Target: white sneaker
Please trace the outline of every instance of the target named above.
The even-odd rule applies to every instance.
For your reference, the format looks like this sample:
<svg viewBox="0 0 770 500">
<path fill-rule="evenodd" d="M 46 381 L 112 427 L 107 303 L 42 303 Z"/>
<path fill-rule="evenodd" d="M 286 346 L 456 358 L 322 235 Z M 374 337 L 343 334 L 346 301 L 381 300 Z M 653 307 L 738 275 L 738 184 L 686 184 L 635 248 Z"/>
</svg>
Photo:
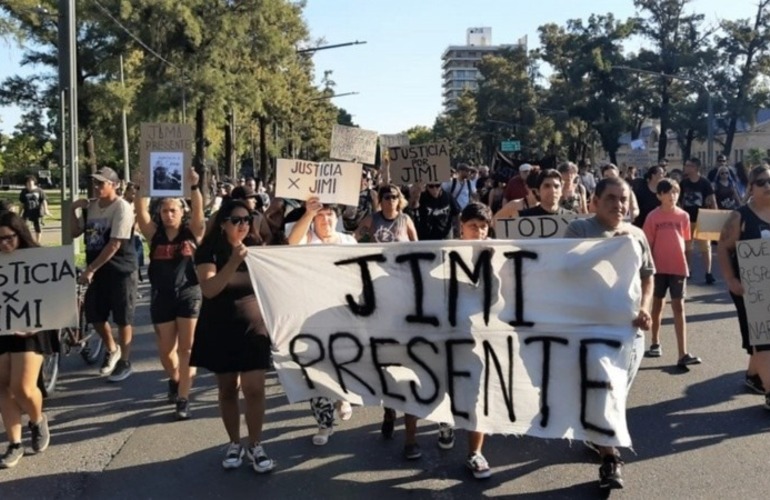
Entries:
<svg viewBox="0 0 770 500">
<path fill-rule="evenodd" d="M 335 406 L 339 417 L 341 421 L 347 421 L 351 419 L 353 412 L 352 407 L 350 403 L 346 401 L 337 401 Z"/>
<path fill-rule="evenodd" d="M 275 465 L 274 461 L 267 456 L 262 445 L 259 444 L 254 446 L 246 451 L 247 456 L 252 462 L 253 469 L 259 473 L 266 473 L 272 471 Z"/>
<path fill-rule="evenodd" d="M 225 469 L 235 469 L 241 466 L 244 453 L 244 449 L 240 444 L 236 443 L 230 443 L 227 448 L 226 456 L 222 462 L 222 467 Z"/>
<path fill-rule="evenodd" d="M 105 352 L 105 355 L 103 363 L 100 369 L 100 375 L 104 376 L 108 376 L 112 373 L 121 357 L 121 349 L 118 344 L 115 351 L 111 352 Z"/>
<path fill-rule="evenodd" d="M 333 428 L 320 428 L 319 426 L 318 432 L 313 436 L 312 441 L 314 445 L 319 446 L 323 446 L 327 444 L 329 440 L 329 438 L 333 433 Z"/>
</svg>

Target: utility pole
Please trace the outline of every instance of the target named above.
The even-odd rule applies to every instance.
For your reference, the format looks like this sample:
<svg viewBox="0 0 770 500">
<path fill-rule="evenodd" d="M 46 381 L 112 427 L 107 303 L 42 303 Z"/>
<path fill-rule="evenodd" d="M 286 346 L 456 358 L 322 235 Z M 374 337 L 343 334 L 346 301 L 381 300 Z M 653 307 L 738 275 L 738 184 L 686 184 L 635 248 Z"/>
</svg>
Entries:
<svg viewBox="0 0 770 500">
<path fill-rule="evenodd" d="M 125 105 L 122 108 L 122 125 L 123 147 L 124 175 L 124 179 L 127 183 L 130 181 L 129 148 L 127 126 L 127 115 Z M 123 57 L 120 54 L 120 79 L 122 88 L 125 92 L 124 70 Z"/>
</svg>

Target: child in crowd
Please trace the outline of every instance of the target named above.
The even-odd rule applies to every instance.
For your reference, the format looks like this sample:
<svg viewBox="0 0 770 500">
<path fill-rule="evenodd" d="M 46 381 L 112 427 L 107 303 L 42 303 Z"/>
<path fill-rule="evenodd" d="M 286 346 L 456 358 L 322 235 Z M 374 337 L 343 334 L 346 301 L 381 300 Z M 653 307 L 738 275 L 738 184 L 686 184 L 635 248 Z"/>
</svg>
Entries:
<svg viewBox="0 0 770 500">
<path fill-rule="evenodd" d="M 470 202 L 462 211 L 460 215 L 460 240 L 487 240 L 492 217 L 492 212 L 485 204 L 477 202 Z M 468 453 L 466 464 L 476 479 L 483 479 L 491 476 L 491 470 L 487 461 L 481 452 L 485 434 L 475 431 L 468 431 Z M 454 429 L 448 424 L 441 423 L 439 429 L 438 446 L 443 449 L 451 449 L 454 445 Z"/>
<path fill-rule="evenodd" d="M 663 304 L 667 291 L 670 293 L 678 351 L 678 366 L 682 367 L 701 363 L 701 359 L 690 354 L 687 350 L 686 320 L 684 309 L 684 293 L 686 278 L 689 274 L 685 249 L 685 241 L 690 239 L 690 221 L 687 212 L 676 206 L 681 190 L 676 180 L 664 179 L 658 183 L 656 191 L 661 204 L 648 215 L 644 223 L 643 229 L 651 248 L 656 270 L 654 281 L 654 288 L 652 308 L 652 336 L 650 349 L 646 352 L 648 357 L 660 357 L 662 353 L 660 341 L 660 330 Z"/>
</svg>

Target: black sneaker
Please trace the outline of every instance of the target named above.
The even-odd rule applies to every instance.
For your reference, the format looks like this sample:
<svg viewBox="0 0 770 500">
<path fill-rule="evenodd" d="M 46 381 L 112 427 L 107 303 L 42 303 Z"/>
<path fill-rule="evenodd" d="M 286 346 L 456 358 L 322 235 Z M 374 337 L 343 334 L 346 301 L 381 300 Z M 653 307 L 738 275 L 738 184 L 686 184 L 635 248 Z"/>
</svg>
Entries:
<svg viewBox="0 0 770 500">
<path fill-rule="evenodd" d="M 762 381 L 758 374 L 752 375 L 745 375 L 745 385 L 752 391 L 758 394 L 764 394 L 764 389 Z"/>
<path fill-rule="evenodd" d="M 189 406 L 189 400 L 182 398 L 176 399 L 176 404 L 175 415 L 177 420 L 186 420 L 190 418 L 191 414 Z"/>
<path fill-rule="evenodd" d="M 116 346 L 116 350 L 112 352 L 106 351 L 105 353 L 104 360 L 100 369 L 100 375 L 105 376 L 110 375 L 114 370 L 117 364 L 120 359 L 121 354 L 121 350 L 120 346 Z"/>
<path fill-rule="evenodd" d="M 438 445 L 441 449 L 448 450 L 453 448 L 455 441 L 455 434 L 453 428 L 448 424 L 444 423 L 440 423 L 439 426 L 438 441 Z"/>
<path fill-rule="evenodd" d="M 624 486 L 624 482 L 622 476 L 622 467 L 623 463 L 619 456 L 613 455 L 606 455 L 603 459 L 599 472 L 600 476 L 600 480 L 599 487 L 602 489 L 622 489 Z"/>
<path fill-rule="evenodd" d="M 708 285 L 713 285 L 716 281 L 712 273 L 706 273 L 705 279 L 705 283 Z"/>
<path fill-rule="evenodd" d="M 703 361 L 698 357 L 694 356 L 687 352 L 682 358 L 680 358 L 677 364 L 678 367 L 685 367 L 689 365 L 699 364 Z"/>
<path fill-rule="evenodd" d="M 13 444 L 9 444 L 4 454 L 0 458 L 0 469 L 6 469 L 15 467 L 23 456 L 24 455 L 24 451 L 20 443 L 15 443 Z"/>
<path fill-rule="evenodd" d="M 422 453 L 419 444 L 415 443 L 405 445 L 403 454 L 405 459 L 410 460 L 416 460 L 422 457 Z"/>
<path fill-rule="evenodd" d="M 381 433 L 385 439 L 392 439 L 394 433 L 394 429 L 396 416 L 395 410 L 389 408 L 385 408 L 383 417 L 383 421 L 381 427 Z"/>
<path fill-rule="evenodd" d="M 31 422 L 27 423 L 31 433 L 31 445 L 35 453 L 40 453 L 46 450 L 50 443 L 50 435 L 47 416 L 43 413 L 41 421 L 37 425 Z"/>
<path fill-rule="evenodd" d="M 177 402 L 178 392 L 179 386 L 179 382 L 172 380 L 174 379 L 168 379 L 168 391 L 167 398 L 169 403 L 173 404 Z"/>
<path fill-rule="evenodd" d="M 116 364 L 115 367 L 108 379 L 111 382 L 119 382 L 124 380 L 130 376 L 133 373 L 130 361 L 120 359 Z"/>
<path fill-rule="evenodd" d="M 647 357 L 654 358 L 661 357 L 662 353 L 662 348 L 660 344 L 651 344 L 649 349 L 646 354 Z"/>
</svg>

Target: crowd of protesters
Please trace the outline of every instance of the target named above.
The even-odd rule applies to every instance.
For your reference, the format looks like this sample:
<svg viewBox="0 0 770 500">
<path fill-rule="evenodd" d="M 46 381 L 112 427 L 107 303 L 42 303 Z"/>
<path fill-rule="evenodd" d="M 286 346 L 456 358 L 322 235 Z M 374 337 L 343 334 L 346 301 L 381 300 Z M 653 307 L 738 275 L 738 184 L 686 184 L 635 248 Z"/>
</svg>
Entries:
<svg viewBox="0 0 770 500">
<path fill-rule="evenodd" d="M 358 206 L 323 205 L 315 198 L 303 201 L 269 198 L 270 187 L 256 179 L 214 184 L 208 205 L 204 205 L 199 176 L 190 169 L 190 198 L 162 198 L 151 203 L 136 183 L 123 186 L 116 172 L 106 166 L 92 176 L 95 199 L 74 201 L 70 217 L 74 237 L 84 236 L 87 265 L 78 278 L 88 289 L 84 302 L 87 317 L 108 348 L 99 373 L 117 384 L 132 375 L 131 350 L 137 283 L 144 253 L 139 234 L 149 243 L 150 310 L 161 366 L 168 378 L 168 399 L 177 420 L 191 419 L 190 393 L 197 366 L 216 374 L 220 416 L 229 441 L 222 464 L 225 469 L 239 468 L 245 457 L 257 473 L 269 472 L 275 465 L 261 440 L 265 412 L 265 375 L 271 365 L 269 336 L 244 263 L 249 246 L 285 244 L 298 245 L 408 242 L 420 240 L 483 240 L 494 236 L 495 220 L 567 214 L 582 215 L 568 226 L 566 238 L 603 238 L 629 233 L 643 248 L 643 261 L 639 271 L 643 291 L 634 323 L 638 330 L 628 374 L 629 388 L 644 356 L 662 357 L 661 316 L 667 294 L 671 299 L 677 348 L 676 365 L 683 368 L 702 361 L 688 350 L 685 305 L 687 284 L 696 252 L 702 258 L 706 284 L 713 285 L 711 242 L 694 239 L 700 209 L 733 210 L 717 244 L 717 260 L 737 313 L 743 345 L 749 356 L 745 385 L 765 397 L 765 406 L 770 409 L 770 346 L 751 346 L 735 248 L 740 239 L 770 238 L 770 165 L 730 165 L 720 156 L 718 166 L 706 173 L 697 158 L 687 159 L 681 176 L 669 171 L 666 161 L 641 169 L 605 164 L 595 172 L 589 163 L 562 162 L 557 168 L 545 168 L 533 162 L 521 163 L 512 174 L 459 163 L 449 181 L 401 186 L 388 182 L 386 169 L 363 168 Z M 28 414 L 32 450 L 44 452 L 51 438 L 36 382 L 43 356 L 58 349 L 53 332 L 19 332 L 0 337 L 0 408 L 10 444 L 0 459 L 0 468 L 14 467 L 22 457 L 21 414 Z M 41 220 L 48 212 L 46 196 L 31 177 L 20 195 L 22 217 L 4 207 L 0 220 L 0 249 L 4 254 L 39 245 Z M 317 427 L 312 443 L 322 447 L 330 442 L 336 419 L 349 420 L 354 412 L 349 403 L 318 397 L 309 402 Z M 608 489 L 623 488 L 622 463 L 618 449 L 587 444 L 600 454 L 600 487 Z M 489 477 L 492 471 L 482 452 L 484 434 L 468 432 L 467 468 L 479 479 Z M 404 458 L 413 460 L 421 458 L 415 415 L 405 415 Z M 380 431 L 385 439 L 393 438 L 397 412 L 385 407 Z M 439 423 L 437 445 L 445 450 L 454 446 L 454 428 Z M 244 445 L 240 433 L 239 393 L 243 393 L 248 437 Z M 644 330 L 651 330 L 651 341 L 645 352 Z M 113 333 L 109 318 L 118 326 Z"/>
</svg>

